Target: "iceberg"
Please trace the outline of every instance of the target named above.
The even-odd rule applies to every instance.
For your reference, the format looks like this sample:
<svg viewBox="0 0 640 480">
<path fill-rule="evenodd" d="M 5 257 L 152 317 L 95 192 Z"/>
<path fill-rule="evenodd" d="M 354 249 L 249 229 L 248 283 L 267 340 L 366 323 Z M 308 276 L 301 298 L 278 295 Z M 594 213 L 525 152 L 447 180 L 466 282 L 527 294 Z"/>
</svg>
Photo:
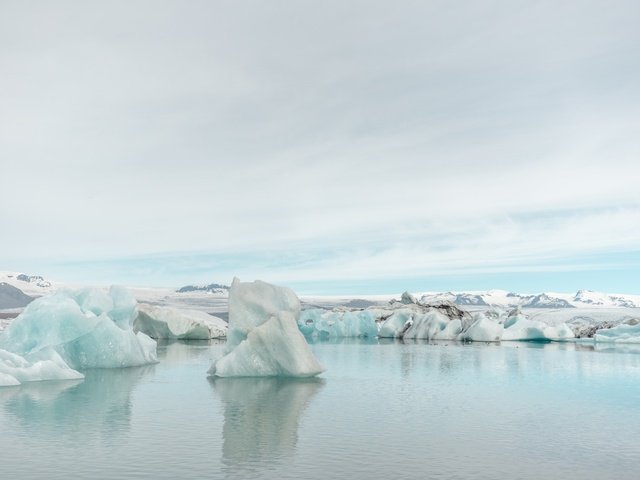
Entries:
<svg viewBox="0 0 640 480">
<path fill-rule="evenodd" d="M 330 338 L 374 338 L 378 335 L 377 312 L 373 310 L 337 310 L 309 309 L 301 312 L 298 322 L 299 328 L 306 337 L 323 339 Z"/>
<path fill-rule="evenodd" d="M 227 323 L 222 319 L 197 310 L 185 310 L 168 307 L 145 304 L 137 304 L 137 315 L 133 324 L 134 331 L 143 333 L 155 339 L 182 339 L 197 340 L 217 338 L 225 338 L 227 334 Z"/>
<path fill-rule="evenodd" d="M 448 302 L 441 302 L 431 305 L 421 303 L 415 304 L 399 302 L 393 302 L 390 307 L 391 311 L 382 324 L 378 334 L 379 338 L 397 338 L 406 339 L 475 341 L 482 342 L 517 341 L 537 340 L 542 341 L 563 341 L 575 338 L 574 331 L 565 323 L 554 325 L 529 319 L 517 308 L 508 314 L 500 309 L 491 309 L 483 313 L 477 313 L 473 316 Z"/>
<path fill-rule="evenodd" d="M 402 338 L 405 330 L 410 327 L 414 316 L 414 310 L 407 308 L 403 308 L 396 310 L 386 318 L 380 327 L 378 335 L 381 338 Z"/>
<path fill-rule="evenodd" d="M 59 355 L 52 351 L 47 352 L 48 359 L 31 361 L 19 355 L 0 349 L 0 387 L 20 385 L 25 382 L 43 381 L 50 380 L 74 380 L 84 378 L 84 375 L 70 368 Z"/>
<path fill-rule="evenodd" d="M 555 326 L 548 325 L 542 322 L 528 319 L 523 314 L 517 314 L 508 318 L 504 323 L 505 328 L 501 340 L 512 341 L 532 340 L 530 341 L 551 340 L 557 341 L 574 339 L 575 335 L 572 329 L 565 323 Z"/>
<path fill-rule="evenodd" d="M 113 286 L 108 292 L 90 288 L 77 291 L 64 290 L 35 300 L 0 334 L 0 348 L 25 359 L 29 363 L 44 361 L 39 368 L 52 367 L 50 361 L 62 368 L 78 369 L 99 368 L 113 368 L 138 366 L 157 362 L 156 342 L 142 332 L 134 333 L 132 326 L 136 313 L 136 300 L 125 288 Z M 20 362 L 17 358 L 12 357 L 12 362 Z M 30 368 L 26 365 L 20 368 Z"/>
<path fill-rule="evenodd" d="M 461 319 L 448 317 L 438 311 L 434 310 L 429 312 L 414 315 L 412 322 L 401 337 L 405 339 L 454 340 L 455 340 L 461 332 L 463 328 Z"/>
<path fill-rule="evenodd" d="M 226 354 L 215 362 L 207 373 L 211 376 L 225 377 L 274 376 L 297 377 L 310 377 L 320 374 L 325 370 L 315 357 L 299 328 L 297 322 L 300 315 L 300 301 L 292 290 L 262 282 L 242 283 L 235 277 L 229 291 L 229 327 L 226 346 Z"/>
<path fill-rule="evenodd" d="M 421 303 L 413 303 L 405 301 L 392 301 L 388 315 L 380 315 L 384 320 L 379 331 L 379 337 L 386 338 L 418 339 L 433 340 L 455 340 L 459 335 L 471 323 L 471 317 L 469 313 L 446 301 L 442 301 L 432 305 Z M 408 299 L 407 295 L 403 295 L 403 299 Z"/>
<path fill-rule="evenodd" d="M 594 340 L 596 343 L 631 343 L 635 344 L 640 343 L 640 324 L 637 320 L 627 323 L 623 323 L 611 328 L 597 330 L 594 336 Z"/>
<path fill-rule="evenodd" d="M 485 342 L 499 342 L 502 338 L 504 330 L 504 325 L 492 319 L 487 318 L 484 314 L 477 314 L 468 329 L 460 334 L 459 339 L 464 341 Z"/>
</svg>

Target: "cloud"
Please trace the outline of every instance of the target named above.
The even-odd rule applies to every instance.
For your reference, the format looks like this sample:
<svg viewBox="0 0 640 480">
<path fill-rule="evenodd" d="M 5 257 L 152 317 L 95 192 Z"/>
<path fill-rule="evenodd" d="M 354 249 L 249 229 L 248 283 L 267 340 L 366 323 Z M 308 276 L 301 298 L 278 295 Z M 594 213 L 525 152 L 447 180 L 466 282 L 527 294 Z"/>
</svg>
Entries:
<svg viewBox="0 0 640 480">
<path fill-rule="evenodd" d="M 75 264 L 90 277 L 89 263 L 138 258 L 230 258 L 226 268 L 247 274 L 300 280 L 412 275 L 427 272 L 475 272 L 569 265 L 571 257 L 640 250 L 640 240 L 632 227 L 638 225 L 640 153 L 636 120 L 640 111 L 640 61 L 634 53 L 639 37 L 634 21 L 637 2 L 619 2 L 616 9 L 598 2 L 491 3 L 403 2 L 391 11 L 386 2 L 197 2 L 183 3 L 165 1 L 87 5 L 76 2 L 41 5 L 5 3 L 0 7 L 0 61 L 8 74 L 0 77 L 0 173 L 4 181 L 0 189 L 1 263 L 11 265 Z"/>
</svg>

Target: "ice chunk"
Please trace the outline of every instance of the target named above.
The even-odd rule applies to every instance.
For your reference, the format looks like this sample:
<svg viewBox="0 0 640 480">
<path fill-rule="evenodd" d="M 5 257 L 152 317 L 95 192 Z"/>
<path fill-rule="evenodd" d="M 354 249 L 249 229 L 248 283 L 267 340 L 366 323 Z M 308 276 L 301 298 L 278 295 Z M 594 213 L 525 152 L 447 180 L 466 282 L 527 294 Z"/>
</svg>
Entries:
<svg viewBox="0 0 640 480">
<path fill-rule="evenodd" d="M 132 328 L 133 320 L 135 316 L 135 300 L 126 290 L 118 287 L 112 287 L 108 293 L 93 289 L 87 289 L 79 291 L 62 291 L 34 300 L 0 335 L 0 348 L 29 359 L 42 355 L 47 355 L 52 351 L 61 357 L 67 365 L 74 369 L 130 367 L 157 362 L 156 349 L 156 342 L 143 333 L 135 333 Z"/>
<path fill-rule="evenodd" d="M 595 343 L 640 343 L 640 324 L 632 324 L 624 323 L 612 328 L 598 330 L 594 336 Z"/>
<path fill-rule="evenodd" d="M 502 336 L 502 340 L 566 340 L 576 338 L 573 332 L 565 323 L 555 326 L 548 325 L 542 322 L 528 319 L 523 314 L 517 314 L 507 319 L 504 323 L 505 328 Z"/>
<path fill-rule="evenodd" d="M 19 385 L 25 382 L 52 380 L 61 380 L 80 379 L 84 377 L 82 374 L 72 369 L 63 361 L 61 357 L 51 350 L 45 353 L 48 359 L 31 361 L 19 355 L 0 349 L 0 387 Z M 41 357 L 46 356 L 41 353 Z"/>
<path fill-rule="evenodd" d="M 504 330 L 504 326 L 497 322 L 488 318 L 482 314 L 477 314 L 474 318 L 474 322 L 470 325 L 468 329 L 460 334 L 460 340 L 469 341 L 494 342 L 501 340 Z"/>
<path fill-rule="evenodd" d="M 343 338 L 347 337 L 374 338 L 378 335 L 377 312 L 373 310 L 356 310 L 352 311 L 338 310 L 310 309 L 301 312 L 298 322 L 300 329 L 304 335 L 310 338 Z"/>
<path fill-rule="evenodd" d="M 276 376 L 309 377 L 314 376 L 324 371 L 324 367 L 316 359 L 299 328 L 297 322 L 300 312 L 300 303 L 294 292 L 289 289 L 258 281 L 251 283 L 241 283 L 237 278 L 233 281 L 229 294 L 229 329 L 226 349 L 228 353 L 213 364 L 208 373 L 213 376 L 226 377 L 259 376 Z"/>
<path fill-rule="evenodd" d="M 381 326 L 379 333 L 379 337 L 384 338 L 401 338 L 404 332 L 411 324 L 415 312 L 413 309 L 405 308 L 395 310 L 390 316 L 388 316 Z"/>
<path fill-rule="evenodd" d="M 204 312 L 193 310 L 180 310 L 168 307 L 163 307 L 140 303 L 137 307 L 137 316 L 133 325 L 134 330 L 142 332 L 153 338 L 180 339 L 200 339 L 225 338 L 227 334 L 227 323 L 220 318 L 212 316 Z"/>
<path fill-rule="evenodd" d="M 432 310 L 425 313 L 414 314 L 413 321 L 403 335 L 403 339 L 452 340 L 456 339 L 462 330 L 462 324 L 461 320 L 457 318 L 451 319 L 443 314 L 436 310 Z"/>
<path fill-rule="evenodd" d="M 404 304 L 417 304 L 418 302 L 415 296 L 406 290 L 402 295 L 401 298 L 400 302 Z"/>
</svg>

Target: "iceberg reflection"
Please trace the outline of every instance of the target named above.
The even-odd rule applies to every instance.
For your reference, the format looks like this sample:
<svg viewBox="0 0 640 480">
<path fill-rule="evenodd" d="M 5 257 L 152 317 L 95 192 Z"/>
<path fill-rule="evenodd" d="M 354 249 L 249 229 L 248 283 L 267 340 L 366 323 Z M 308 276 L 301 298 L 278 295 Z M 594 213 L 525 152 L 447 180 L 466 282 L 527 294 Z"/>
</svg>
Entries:
<svg viewBox="0 0 640 480">
<path fill-rule="evenodd" d="M 275 377 L 259 378 L 220 378 L 210 377 L 210 383 L 224 404 L 224 416 L 222 458 L 223 463 L 228 466 L 249 469 L 255 466 L 290 455 L 295 451 L 298 435 L 298 429 L 300 418 L 314 396 L 323 386 L 325 381 L 319 378 L 279 378 Z"/>
<path fill-rule="evenodd" d="M 33 382 L 17 387 L 1 389 L 0 394 L 0 406 L 8 419 L 19 423 L 25 434 L 33 439 L 38 438 L 45 438 L 61 440 L 81 440 L 86 443 L 96 442 L 111 443 L 121 438 L 129 429 L 132 408 L 131 393 L 139 380 L 154 370 L 154 366 L 139 367 L 119 369 L 99 369 L 85 371 L 85 380 L 57 382 Z"/>
</svg>

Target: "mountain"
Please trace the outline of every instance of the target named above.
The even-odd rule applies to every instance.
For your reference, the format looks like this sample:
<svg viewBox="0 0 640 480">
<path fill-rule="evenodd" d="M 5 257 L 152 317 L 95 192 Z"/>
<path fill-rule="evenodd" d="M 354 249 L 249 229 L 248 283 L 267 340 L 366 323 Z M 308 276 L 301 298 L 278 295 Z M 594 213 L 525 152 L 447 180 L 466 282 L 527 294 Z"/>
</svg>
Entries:
<svg viewBox="0 0 640 480">
<path fill-rule="evenodd" d="M 28 275 L 23 273 L 17 272 L 0 271 L 0 282 L 3 282 L 17 288 L 26 294 L 33 297 L 38 297 L 50 293 L 59 286 L 39 275 Z"/>
<path fill-rule="evenodd" d="M 624 307 L 629 308 L 640 307 L 640 302 L 634 301 L 631 299 L 621 295 L 611 295 L 604 293 L 587 290 L 579 290 L 573 298 L 573 303 L 578 303 L 583 305 L 605 307 Z"/>
<path fill-rule="evenodd" d="M 0 282 L 0 309 L 23 308 L 35 299 L 27 295 L 18 288 L 14 287 L 14 286 L 4 282 Z"/>
<path fill-rule="evenodd" d="M 213 283 L 206 285 L 190 285 L 184 286 L 175 291 L 178 293 L 201 292 L 213 293 L 212 294 L 224 295 L 228 294 L 229 286 L 218 284 Z"/>
<path fill-rule="evenodd" d="M 570 303 L 566 300 L 560 298 L 549 296 L 548 294 L 542 293 L 534 296 L 529 300 L 520 305 L 524 308 L 575 308 L 575 306 Z"/>
<path fill-rule="evenodd" d="M 427 304 L 432 304 L 444 301 L 449 301 L 457 305 L 489 306 L 481 294 L 461 293 L 445 292 L 447 293 L 440 293 L 432 295 L 423 295 L 421 298 L 421 302 Z"/>
<path fill-rule="evenodd" d="M 440 301 L 449 301 L 457 305 L 470 307 L 477 306 L 487 306 L 503 308 L 513 308 L 517 307 L 528 308 L 549 308 L 553 309 L 572 308 L 640 308 L 640 295 L 629 295 L 611 294 L 586 290 L 581 290 L 574 294 L 544 292 L 537 294 L 523 294 L 498 290 L 491 290 L 484 292 L 426 292 L 420 298 L 420 303 L 436 303 Z"/>
<path fill-rule="evenodd" d="M 38 275 L 34 275 L 18 274 L 15 278 L 19 281 L 34 284 L 39 287 L 46 288 L 51 287 L 51 282 L 47 281 L 43 277 Z"/>
</svg>

